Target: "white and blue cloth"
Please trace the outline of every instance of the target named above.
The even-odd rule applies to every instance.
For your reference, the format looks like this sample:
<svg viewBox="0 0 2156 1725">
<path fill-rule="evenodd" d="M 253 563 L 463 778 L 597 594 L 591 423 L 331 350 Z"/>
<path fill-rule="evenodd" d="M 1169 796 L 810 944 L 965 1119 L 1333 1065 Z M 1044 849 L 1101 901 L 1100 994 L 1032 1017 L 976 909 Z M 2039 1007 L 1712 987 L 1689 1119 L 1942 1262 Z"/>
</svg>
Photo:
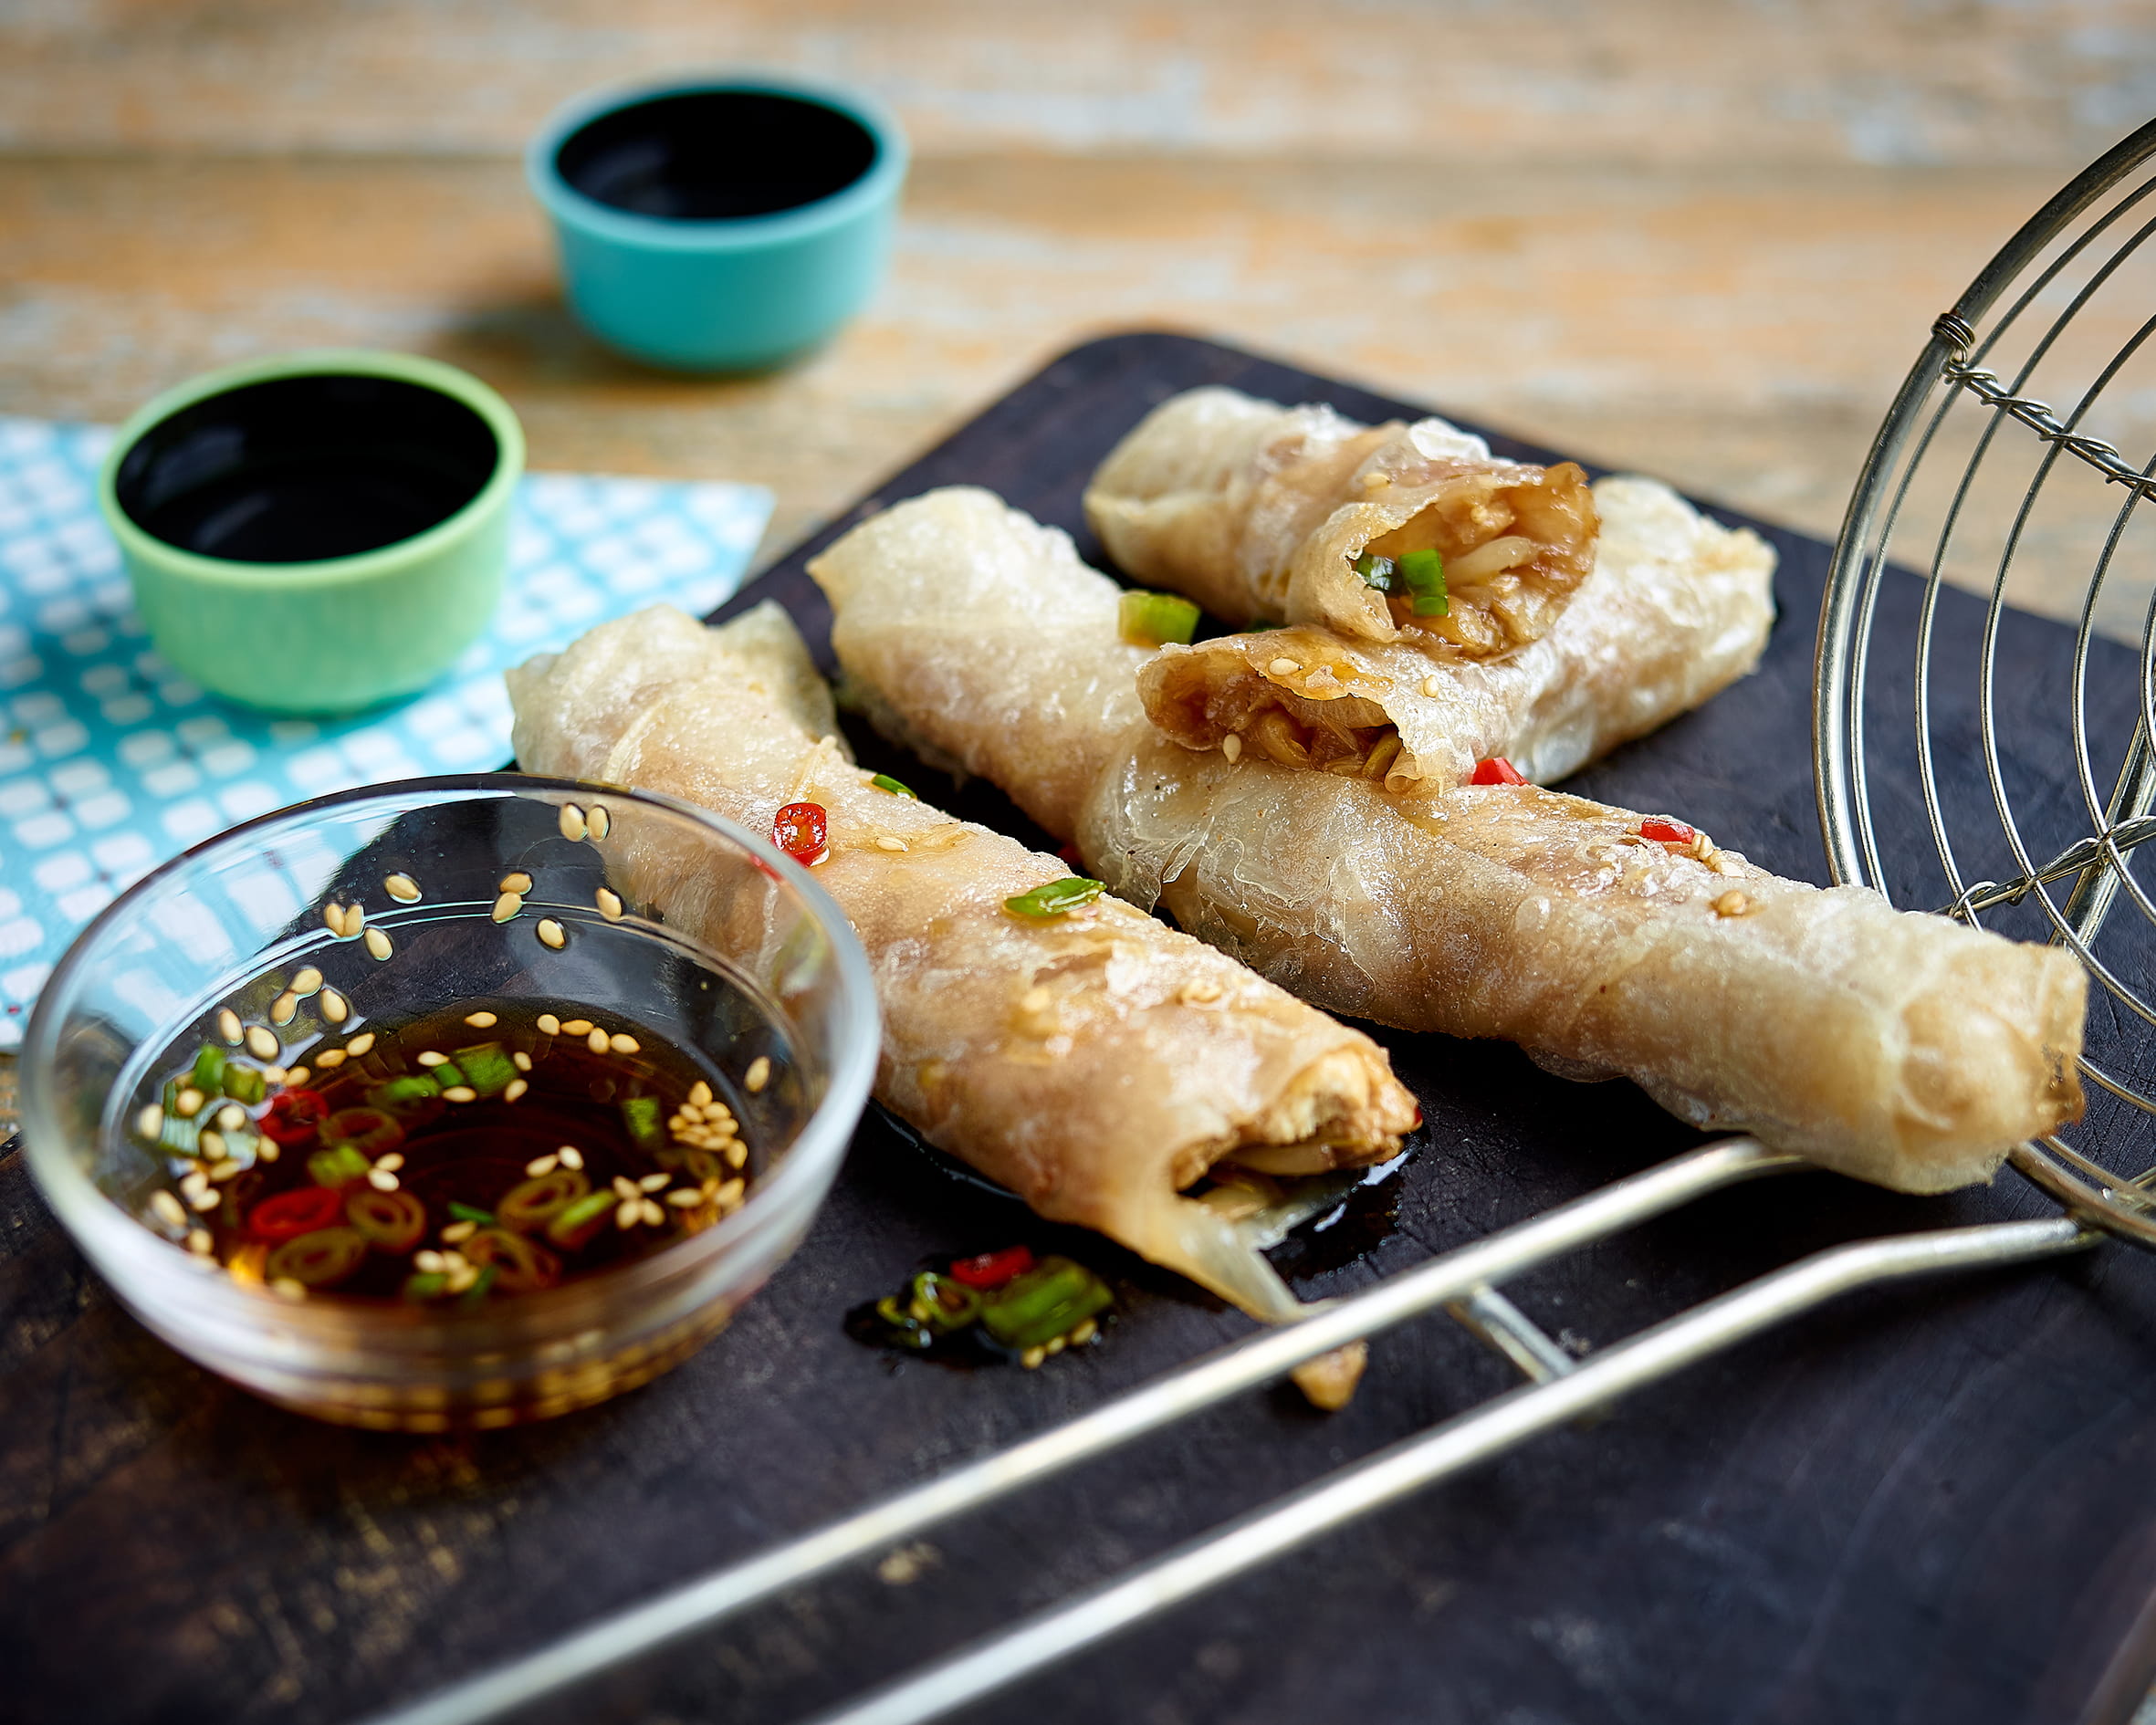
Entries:
<svg viewBox="0 0 2156 1725">
<path fill-rule="evenodd" d="M 160 660 L 134 613 L 116 548 L 95 510 L 95 474 L 112 434 L 105 428 L 0 416 L 0 1049 L 17 1044 L 37 992 L 73 935 L 130 883 L 178 852 L 246 818 L 328 791 L 413 776 L 491 769 L 508 759 L 511 716 L 500 672 L 616 615 L 662 600 L 701 614 L 738 588 L 769 515 L 770 494 L 754 486 L 549 474 L 527 476 L 518 497 L 507 595 L 490 630 L 439 684 L 395 707 L 331 721 L 272 718 L 210 697 Z"/>
</svg>

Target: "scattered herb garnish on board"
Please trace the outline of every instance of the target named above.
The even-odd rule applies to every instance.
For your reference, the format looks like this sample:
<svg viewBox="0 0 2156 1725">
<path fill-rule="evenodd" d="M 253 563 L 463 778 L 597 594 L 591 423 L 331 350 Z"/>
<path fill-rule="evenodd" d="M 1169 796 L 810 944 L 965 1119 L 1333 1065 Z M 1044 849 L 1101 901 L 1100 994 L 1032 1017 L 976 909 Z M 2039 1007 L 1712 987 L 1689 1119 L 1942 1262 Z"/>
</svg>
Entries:
<svg viewBox="0 0 2156 1725">
<path fill-rule="evenodd" d="M 1051 1256 L 1036 1260 L 1030 1249 L 1020 1246 L 956 1260 L 937 1260 L 912 1276 L 897 1292 L 856 1307 L 844 1319 L 848 1334 L 866 1344 L 947 1362 L 986 1363 L 1013 1360 L 1031 1370 L 1056 1354 L 1096 1341 L 1114 1303 L 1114 1293 L 1097 1275 L 1067 1257 Z"/>
</svg>

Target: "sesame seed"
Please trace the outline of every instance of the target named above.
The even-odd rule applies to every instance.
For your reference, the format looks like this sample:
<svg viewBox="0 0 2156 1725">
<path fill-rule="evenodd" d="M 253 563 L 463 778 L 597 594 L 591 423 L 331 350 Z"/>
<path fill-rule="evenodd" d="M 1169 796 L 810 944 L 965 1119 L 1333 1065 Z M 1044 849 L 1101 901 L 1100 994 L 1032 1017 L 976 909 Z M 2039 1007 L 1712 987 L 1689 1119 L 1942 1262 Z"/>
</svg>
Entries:
<svg viewBox="0 0 2156 1725">
<path fill-rule="evenodd" d="M 258 1140 L 256 1152 L 257 1160 L 264 1163 L 273 1163 L 277 1161 L 280 1153 L 280 1147 L 274 1139 L 265 1135 Z"/>
<path fill-rule="evenodd" d="M 203 1156 L 213 1161 L 225 1157 L 228 1153 L 228 1147 L 223 1134 L 214 1129 L 204 1129 L 198 1136 L 198 1148 Z"/>
<path fill-rule="evenodd" d="M 293 1278 L 278 1278 L 269 1283 L 270 1291 L 279 1298 L 293 1303 L 303 1302 L 308 1297 L 308 1291 L 304 1283 Z"/>
<path fill-rule="evenodd" d="M 204 1098 L 201 1090 L 190 1086 L 183 1089 L 175 1100 L 176 1112 L 183 1118 L 191 1118 L 197 1113 L 204 1105 Z"/>
<path fill-rule="evenodd" d="M 439 1273 L 445 1268 L 443 1255 L 438 1251 L 431 1249 L 423 1249 L 414 1253 L 413 1261 L 415 1269 L 424 1273 Z"/>
<path fill-rule="evenodd" d="M 562 1029 L 561 1021 L 552 1013 L 542 1013 L 537 1018 L 536 1026 L 541 1033 L 550 1036 L 560 1034 Z"/>
<path fill-rule="evenodd" d="M 759 1055 L 752 1061 L 744 1077 L 744 1088 L 751 1093 L 759 1093 L 768 1083 L 771 1069 L 771 1063 L 767 1056 Z M 710 1099 L 706 1089 L 705 1099 L 707 1103 Z"/>
<path fill-rule="evenodd" d="M 710 1103 L 714 1099 L 714 1094 L 708 1083 L 699 1079 L 692 1087 L 688 1093 L 688 1102 L 700 1107 Z"/>
<path fill-rule="evenodd" d="M 676 1208 L 696 1208 L 704 1202 L 704 1195 L 700 1188 L 693 1187 L 675 1188 L 665 1195 L 665 1202 Z"/>
<path fill-rule="evenodd" d="M 288 1070 L 282 1066 L 273 1064 L 264 1069 L 263 1075 L 266 1084 L 271 1087 L 283 1087 L 288 1082 Z"/>
<path fill-rule="evenodd" d="M 1036 1346 L 1025 1349 L 1020 1357 L 1021 1365 L 1028 1370 L 1036 1369 L 1041 1365 L 1047 1356 L 1044 1347 Z"/>
<path fill-rule="evenodd" d="M 748 1153 L 746 1145 L 738 1139 L 726 1145 L 723 1154 L 729 1167 L 738 1171 L 744 1166 Z"/>
<path fill-rule="evenodd" d="M 189 1203 L 195 1211 L 205 1212 L 217 1207 L 221 1199 L 221 1194 L 210 1189 L 205 1183 L 204 1187 L 189 1195 Z"/>
<path fill-rule="evenodd" d="M 219 1110 L 216 1117 L 217 1124 L 224 1132 L 238 1132 L 246 1123 L 247 1115 L 245 1109 L 236 1103 L 227 1103 Z"/>
<path fill-rule="evenodd" d="M 367 1184 L 375 1190 L 385 1192 L 396 1191 L 400 1184 L 396 1173 L 377 1167 L 370 1170 L 366 1176 Z"/>
<path fill-rule="evenodd" d="M 519 1100 L 529 1090 L 529 1082 L 522 1078 L 510 1081 L 502 1092 L 502 1097 L 505 1103 L 512 1103 Z"/>
<path fill-rule="evenodd" d="M 1298 674 L 1303 669 L 1298 661 L 1281 655 L 1272 660 L 1267 667 L 1268 674 L 1274 677 L 1289 677 Z"/>
<path fill-rule="evenodd" d="M 731 1208 L 738 1206 L 742 1200 L 745 1193 L 745 1182 L 738 1178 L 727 1181 L 719 1187 L 714 1196 L 722 1208 Z"/>
<path fill-rule="evenodd" d="M 635 1182 L 623 1176 L 616 1176 L 612 1182 L 612 1188 L 615 1194 L 625 1201 L 638 1198 L 641 1195 Z"/>
<path fill-rule="evenodd" d="M 907 852 L 909 847 L 905 841 L 893 835 L 877 835 L 874 842 L 876 849 L 886 852 L 896 853 Z"/>
<path fill-rule="evenodd" d="M 532 877 L 524 871 L 513 871 L 502 878 L 498 884 L 497 891 L 502 894 L 522 896 L 529 893 L 533 886 Z"/>
<path fill-rule="evenodd" d="M 563 1166 L 571 1170 L 581 1170 L 584 1165 L 584 1160 L 580 1150 L 572 1145 L 563 1145 L 559 1153 Z"/>
<path fill-rule="evenodd" d="M 594 840 L 604 841 L 611 829 L 611 814 L 604 805 L 594 805 L 588 814 L 587 824 L 590 836 Z"/>
<path fill-rule="evenodd" d="M 324 1019 L 333 1024 L 344 1022 L 349 1016 L 350 1008 L 345 997 L 334 988 L 325 988 L 319 995 L 319 1009 Z"/>
<path fill-rule="evenodd" d="M 190 1230 L 186 1238 L 186 1246 L 191 1252 L 198 1256 L 209 1256 L 214 1250 L 214 1238 L 207 1229 L 197 1228 Z"/>
<path fill-rule="evenodd" d="M 1186 1004 L 1205 1004 L 1219 1000 L 1224 992 L 1219 984 L 1207 980 L 1195 980 L 1185 985 L 1180 993 L 1180 998 Z"/>
<path fill-rule="evenodd" d="M 490 913 L 492 920 L 498 924 L 511 920 L 520 913 L 523 907 L 522 895 L 510 892 L 503 892 L 495 903 Z"/>
<path fill-rule="evenodd" d="M 155 1140 L 161 1137 L 164 1124 L 164 1112 L 161 1105 L 152 1103 L 144 1107 L 137 1115 L 136 1127 L 139 1135 L 148 1139 Z"/>
<path fill-rule="evenodd" d="M 191 1168 L 181 1179 L 179 1183 L 182 1195 L 191 1197 L 206 1187 L 206 1176 L 199 1167 Z"/>
<path fill-rule="evenodd" d="M 378 961 L 386 961 L 392 954 L 392 944 L 387 934 L 379 927 L 370 926 L 365 930 L 364 942 L 371 956 Z"/>
<path fill-rule="evenodd" d="M 346 1044 L 344 1051 L 348 1056 L 357 1058 L 364 1055 L 372 1050 L 376 1040 L 373 1032 L 366 1031 L 351 1038 Z"/>
<path fill-rule="evenodd" d="M 524 1173 L 528 1178 L 539 1178 L 555 1171 L 560 1162 L 559 1155 L 549 1154 L 535 1157 L 525 1166 Z"/>
<path fill-rule="evenodd" d="M 316 1058 L 316 1064 L 324 1071 L 332 1070 L 343 1063 L 347 1057 L 342 1050 L 335 1049 L 328 1049 L 319 1052 Z"/>
<path fill-rule="evenodd" d="M 560 1023 L 557 1028 L 560 1034 L 580 1039 L 587 1036 L 593 1026 L 589 1019 L 577 1019 Z"/>
<path fill-rule="evenodd" d="M 624 1230 L 633 1228 L 641 1218 L 642 1202 L 639 1198 L 623 1199 L 615 1213 L 615 1220 L 618 1228 Z"/>
<path fill-rule="evenodd" d="M 245 1171 L 246 1165 L 235 1159 L 221 1161 L 210 1171 L 209 1178 L 214 1182 L 221 1184 L 235 1178 Z"/>
<path fill-rule="evenodd" d="M 641 1191 L 647 1193 L 662 1190 L 668 1183 L 672 1176 L 665 1172 L 656 1172 L 641 1177 L 636 1183 Z"/>
<path fill-rule="evenodd" d="M 392 1151 L 377 1157 L 374 1164 L 375 1167 L 392 1172 L 400 1170 L 404 1165 L 405 1158 L 401 1153 Z"/>
<path fill-rule="evenodd" d="M 596 890 L 594 900 L 596 906 L 605 919 L 611 921 L 620 921 L 624 914 L 623 903 L 620 897 L 610 889 L 602 886 Z"/>
<path fill-rule="evenodd" d="M 160 1189 L 152 1193 L 149 1201 L 152 1210 L 158 1219 L 173 1228 L 183 1227 L 187 1219 L 186 1211 L 171 1191 Z"/>
<path fill-rule="evenodd" d="M 684 1103 L 670 1120 L 669 1124 L 675 1124 L 700 1122 L 703 1117 L 703 1109 L 692 1103 Z"/>
<path fill-rule="evenodd" d="M 436 1051 L 430 1050 L 422 1051 L 416 1056 L 417 1063 L 424 1068 L 432 1068 L 446 1063 L 448 1057 Z"/>
<path fill-rule="evenodd" d="M 640 1044 L 634 1037 L 626 1033 L 617 1032 L 609 1037 L 609 1045 L 612 1052 L 622 1054 L 634 1054 L 640 1051 Z"/>
<path fill-rule="evenodd" d="M 477 1229 L 477 1223 L 470 1218 L 449 1224 L 441 1229 L 440 1238 L 446 1243 L 454 1245 L 469 1239 Z"/>
<path fill-rule="evenodd" d="M 529 1052 L 519 1050 L 512 1052 L 512 1060 L 518 1071 L 528 1072 L 532 1070 L 532 1061 Z"/>
<path fill-rule="evenodd" d="M 477 1092 L 474 1088 L 465 1085 L 457 1085 L 446 1088 L 441 1092 L 444 1100 L 455 1103 L 465 1103 L 477 1100 Z"/>
<path fill-rule="evenodd" d="M 280 1051 L 279 1040 L 273 1031 L 262 1025 L 248 1028 L 246 1036 L 246 1047 L 256 1058 L 267 1061 L 275 1059 Z"/>
<path fill-rule="evenodd" d="M 550 918 L 540 920 L 537 926 L 537 933 L 541 943 L 552 949 L 559 950 L 564 946 L 566 940 L 565 931 L 560 922 Z"/>
<path fill-rule="evenodd" d="M 1058 1335 L 1044 1344 L 1044 1351 L 1047 1355 L 1052 1357 L 1062 1351 L 1067 1344 L 1065 1336 Z"/>
<path fill-rule="evenodd" d="M 1031 1013 L 1037 1013 L 1046 1010 L 1052 1003 L 1052 995 L 1045 987 L 1037 986 L 1029 989 L 1020 998 L 1020 1005 L 1021 1009 Z"/>
<path fill-rule="evenodd" d="M 1442 687 L 1441 678 L 1436 674 L 1432 673 L 1425 677 L 1421 686 L 1421 692 L 1426 696 L 1434 698 L 1439 695 Z"/>
<path fill-rule="evenodd" d="M 1747 894 L 1739 890 L 1732 889 L 1717 897 L 1712 903 L 1712 907 L 1718 915 L 1724 917 L 1732 917 L 1745 915 L 1751 907 L 1751 902 Z"/>
<path fill-rule="evenodd" d="M 602 1028 L 594 1028 L 586 1039 L 587 1047 L 595 1054 L 603 1054 L 609 1051 L 611 1041 L 609 1035 Z"/>
<path fill-rule="evenodd" d="M 486 1029 L 494 1027 L 497 1021 L 497 1016 L 491 1011 L 480 1010 L 466 1016 L 464 1022 L 474 1028 Z"/>
<path fill-rule="evenodd" d="M 312 1074 L 309 1069 L 303 1064 L 288 1069 L 283 1082 L 286 1086 L 293 1088 L 304 1087 Z"/>
<path fill-rule="evenodd" d="M 243 1039 L 243 1030 L 240 1019 L 231 1009 L 220 1009 L 216 1022 L 221 1039 L 228 1044 L 236 1046 Z"/>
<path fill-rule="evenodd" d="M 1096 1319 L 1089 1318 L 1083 1321 L 1069 1333 L 1068 1339 L 1071 1345 L 1079 1346 L 1090 1342 L 1098 1333 L 1098 1323 Z"/>
<path fill-rule="evenodd" d="M 342 938 L 345 933 L 343 908 L 333 901 L 325 904 L 322 909 L 322 917 L 325 925 L 333 935 Z"/>
<path fill-rule="evenodd" d="M 1364 488 L 1373 490 L 1389 487 L 1393 482 L 1390 476 L 1380 472 L 1370 472 L 1364 475 L 1360 482 Z"/>
<path fill-rule="evenodd" d="M 1229 764 L 1234 764 L 1239 761 L 1243 751 L 1243 740 L 1239 734 L 1230 731 L 1221 740 L 1221 751 Z"/>
<path fill-rule="evenodd" d="M 319 989 L 323 981 L 322 972 L 317 967 L 310 966 L 301 969 L 292 979 L 291 988 L 293 992 L 304 997 L 311 994 Z"/>
<path fill-rule="evenodd" d="M 478 1268 L 467 1265 L 449 1272 L 444 1290 L 450 1293 L 463 1293 L 474 1286 L 479 1279 Z"/>
<path fill-rule="evenodd" d="M 559 829 L 563 837 L 572 842 L 581 842 L 586 836 L 588 829 L 584 812 L 579 805 L 572 802 L 561 805 L 559 817 Z"/>
<path fill-rule="evenodd" d="M 646 1226 L 663 1226 L 665 1214 L 658 1203 L 646 1197 L 639 1206 L 640 1218 Z"/>
<path fill-rule="evenodd" d="M 399 873 L 386 876 L 382 885 L 391 897 L 402 903 L 416 903 L 422 895 L 418 883 L 410 875 Z"/>
<path fill-rule="evenodd" d="M 272 1024 L 281 1027 L 288 1025 L 296 1015 L 298 1000 L 297 993 L 288 990 L 277 997 L 269 1009 L 268 1016 Z"/>
</svg>

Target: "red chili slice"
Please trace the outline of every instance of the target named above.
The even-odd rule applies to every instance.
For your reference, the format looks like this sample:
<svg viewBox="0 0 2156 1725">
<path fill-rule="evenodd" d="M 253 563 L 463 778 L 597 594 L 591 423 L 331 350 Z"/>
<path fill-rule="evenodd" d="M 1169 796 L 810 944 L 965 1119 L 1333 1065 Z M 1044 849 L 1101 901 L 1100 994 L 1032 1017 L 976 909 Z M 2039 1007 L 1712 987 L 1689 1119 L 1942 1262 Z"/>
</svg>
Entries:
<svg viewBox="0 0 2156 1725">
<path fill-rule="evenodd" d="M 292 1147 L 311 1140 L 330 1111 L 325 1097 L 312 1089 L 285 1090 L 273 1098 L 266 1113 L 257 1122 L 260 1130 L 280 1146 Z"/>
<path fill-rule="evenodd" d="M 255 1208 L 248 1218 L 248 1228 L 257 1239 L 279 1243 L 330 1226 L 342 1218 L 346 1196 L 341 1189 L 317 1186 L 292 1191 L 268 1198 Z"/>
<path fill-rule="evenodd" d="M 805 864 L 811 863 L 828 849 L 826 811 L 820 804 L 805 801 L 787 804 L 778 810 L 773 822 L 773 841 L 782 851 Z"/>
<path fill-rule="evenodd" d="M 1027 1246 L 1019 1246 L 954 1261 L 949 1272 L 952 1279 L 967 1286 L 978 1289 L 991 1289 L 1000 1287 L 1033 1268 L 1035 1259 Z"/>
<path fill-rule="evenodd" d="M 1689 844 L 1697 838 L 1696 831 L 1687 823 L 1659 817 L 1652 817 L 1643 820 L 1638 830 L 1641 836 L 1650 841 L 1669 843 Z"/>
<path fill-rule="evenodd" d="M 1503 758 L 1487 758 L 1478 762 L 1470 779 L 1470 783 L 1478 785 L 1523 785 L 1529 782 L 1509 760 Z"/>
</svg>

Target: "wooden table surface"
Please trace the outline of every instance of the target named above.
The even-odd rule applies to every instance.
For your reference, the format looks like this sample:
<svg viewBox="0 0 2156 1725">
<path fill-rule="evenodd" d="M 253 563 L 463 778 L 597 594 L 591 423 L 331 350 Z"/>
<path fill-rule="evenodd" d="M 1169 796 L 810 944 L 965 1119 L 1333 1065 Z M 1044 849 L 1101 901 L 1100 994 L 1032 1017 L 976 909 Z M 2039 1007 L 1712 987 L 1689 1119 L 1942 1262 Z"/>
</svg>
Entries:
<svg viewBox="0 0 2156 1725">
<path fill-rule="evenodd" d="M 533 466 L 759 481 L 779 499 L 764 561 L 1045 359 L 1090 333 L 1142 325 L 1189 329 L 1282 355 L 1831 537 L 1873 426 L 1938 310 L 2058 183 L 2156 108 L 2156 37 L 2145 4 L 2104 0 L 2015 7 L 1870 0 L 1740 7 L 1702 0 L 1498 9 L 1463 0 L 1370 0 L 1351 8 L 1094 0 L 1086 5 L 650 0 L 394 0 L 339 5 L 291 0 L 0 0 L 0 413 L 110 420 L 193 372 L 260 352 L 325 342 L 407 348 L 463 364 L 503 390 L 527 424 Z M 658 375 L 608 356 L 562 310 L 544 226 L 522 189 L 518 147 L 552 105 L 596 82 L 716 63 L 782 67 L 862 83 L 896 108 L 918 146 L 890 280 L 870 310 L 821 355 L 776 376 L 719 382 Z"/>
</svg>

